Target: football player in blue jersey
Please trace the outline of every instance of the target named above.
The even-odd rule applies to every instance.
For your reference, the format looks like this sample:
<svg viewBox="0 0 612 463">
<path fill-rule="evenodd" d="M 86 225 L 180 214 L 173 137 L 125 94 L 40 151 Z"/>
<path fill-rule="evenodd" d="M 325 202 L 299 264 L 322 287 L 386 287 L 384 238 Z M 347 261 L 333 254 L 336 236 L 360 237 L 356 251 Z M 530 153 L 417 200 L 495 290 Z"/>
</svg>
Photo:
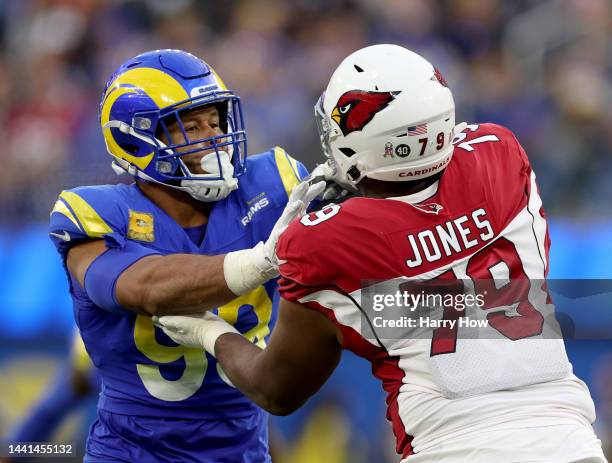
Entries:
<svg viewBox="0 0 612 463">
<path fill-rule="evenodd" d="M 211 66 L 191 54 L 177 50 L 155 50 L 129 59 L 112 75 L 100 100 L 100 124 L 115 171 L 135 176 L 135 183 L 81 187 L 62 192 L 51 213 L 50 235 L 63 260 L 69 280 L 75 318 L 88 353 L 101 374 L 102 385 L 96 422 L 90 427 L 85 462 L 163 462 L 269 462 L 267 415 L 235 388 L 214 358 L 203 351 L 178 345 L 152 324 L 151 315 L 186 314 L 212 310 L 258 346 L 264 347 L 276 317 L 278 301 L 275 244 L 282 230 L 322 191 L 324 184 L 299 183 L 308 171 L 279 147 L 246 158 L 246 135 L 239 98 L 227 88 Z"/>
</svg>

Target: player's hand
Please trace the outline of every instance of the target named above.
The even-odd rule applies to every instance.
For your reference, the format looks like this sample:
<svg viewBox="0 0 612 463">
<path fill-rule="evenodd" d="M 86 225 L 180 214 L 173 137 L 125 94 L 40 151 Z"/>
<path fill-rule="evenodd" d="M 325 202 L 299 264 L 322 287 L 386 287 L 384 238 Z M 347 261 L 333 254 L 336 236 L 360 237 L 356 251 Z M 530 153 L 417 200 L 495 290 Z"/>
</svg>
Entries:
<svg viewBox="0 0 612 463">
<path fill-rule="evenodd" d="M 325 187 L 325 182 L 321 181 L 312 183 L 304 181 L 293 189 L 286 206 L 282 214 L 271 231 L 270 236 L 263 246 L 264 258 L 277 277 L 278 273 L 278 267 L 280 263 L 276 255 L 276 245 L 280 236 L 292 221 L 296 218 L 304 214 L 310 203 L 322 193 Z"/>
<path fill-rule="evenodd" d="M 347 182 L 343 182 L 339 177 L 337 170 L 329 161 L 329 160 L 322 164 L 318 164 L 305 181 L 314 182 L 325 181 L 325 187 L 322 193 L 316 198 L 323 202 L 341 199 L 355 191 L 354 187 L 350 186 Z"/>
<path fill-rule="evenodd" d="M 204 349 L 212 355 L 215 355 L 214 348 L 216 340 L 223 334 L 230 333 L 240 334 L 234 327 L 221 318 L 210 312 L 205 312 L 202 314 L 179 316 L 171 316 L 153 317 L 153 323 L 162 329 L 167 336 L 177 343 L 188 347 Z"/>
<path fill-rule="evenodd" d="M 304 214 L 309 204 L 322 193 L 326 183 L 322 181 L 313 183 L 305 181 L 295 187 L 292 192 L 283 212 L 277 221 L 265 243 L 261 242 L 251 249 L 233 252 L 226 254 L 224 262 L 224 276 L 229 289 L 236 295 L 242 295 L 254 289 L 265 282 L 279 275 L 278 270 L 279 262 L 275 250 L 279 238 L 291 221 Z"/>
</svg>

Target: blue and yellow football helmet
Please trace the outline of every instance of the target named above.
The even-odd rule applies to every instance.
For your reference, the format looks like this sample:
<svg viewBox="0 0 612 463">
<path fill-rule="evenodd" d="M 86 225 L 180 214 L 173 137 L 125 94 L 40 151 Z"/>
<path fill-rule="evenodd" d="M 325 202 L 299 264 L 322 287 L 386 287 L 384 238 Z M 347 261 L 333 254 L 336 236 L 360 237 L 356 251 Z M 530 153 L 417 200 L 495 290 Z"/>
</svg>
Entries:
<svg viewBox="0 0 612 463">
<path fill-rule="evenodd" d="M 113 168 L 118 172 L 126 172 L 142 180 L 155 182 L 186 191 L 198 200 L 215 201 L 226 196 L 237 187 L 237 177 L 244 172 L 247 140 L 239 97 L 229 90 L 212 68 L 202 60 L 189 53 L 178 50 L 156 50 L 141 54 L 123 63 L 110 78 L 103 93 L 100 105 L 99 118 L 108 152 L 113 156 Z M 218 109 L 223 134 L 201 139 L 191 140 L 188 136 L 181 117 L 185 112 L 207 105 L 213 105 Z M 217 166 L 204 174 L 191 173 L 180 157 L 206 151 L 207 165 Z M 184 138 L 177 143 L 170 137 L 168 126 L 177 122 Z M 168 144 L 163 143 L 161 139 L 163 133 Z M 210 155 L 217 158 L 211 163 Z"/>
</svg>

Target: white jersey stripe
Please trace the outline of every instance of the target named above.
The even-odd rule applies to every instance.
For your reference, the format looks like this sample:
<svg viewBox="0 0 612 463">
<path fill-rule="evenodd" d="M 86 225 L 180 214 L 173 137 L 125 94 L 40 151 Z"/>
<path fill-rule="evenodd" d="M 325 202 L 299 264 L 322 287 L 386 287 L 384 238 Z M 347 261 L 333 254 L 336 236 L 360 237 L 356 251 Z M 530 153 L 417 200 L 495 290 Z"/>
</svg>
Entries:
<svg viewBox="0 0 612 463">
<path fill-rule="evenodd" d="M 537 241 L 539 252 L 544 264 L 545 270 L 548 265 L 546 249 L 545 248 L 545 240 L 547 225 L 546 221 L 540 214 L 540 210 L 542 207 L 542 201 L 537 188 L 535 173 L 532 170 L 530 178 L 530 193 L 528 205 L 528 210 L 533 218 L 533 229 L 535 237 Z"/>
</svg>

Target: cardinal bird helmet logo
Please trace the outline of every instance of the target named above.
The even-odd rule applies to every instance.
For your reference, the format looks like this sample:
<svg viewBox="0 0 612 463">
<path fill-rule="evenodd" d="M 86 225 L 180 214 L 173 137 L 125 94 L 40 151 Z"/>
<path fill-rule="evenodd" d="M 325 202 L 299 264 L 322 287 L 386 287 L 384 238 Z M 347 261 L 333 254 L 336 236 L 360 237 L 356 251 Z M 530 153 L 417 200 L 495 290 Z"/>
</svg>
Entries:
<svg viewBox="0 0 612 463">
<path fill-rule="evenodd" d="M 391 101 L 400 93 L 400 91 L 388 92 L 378 92 L 359 90 L 352 90 L 344 93 L 339 99 L 331 113 L 331 117 L 339 126 L 344 136 L 348 135 L 352 132 L 362 130 L 374 117 L 379 112 L 388 106 Z"/>
</svg>

